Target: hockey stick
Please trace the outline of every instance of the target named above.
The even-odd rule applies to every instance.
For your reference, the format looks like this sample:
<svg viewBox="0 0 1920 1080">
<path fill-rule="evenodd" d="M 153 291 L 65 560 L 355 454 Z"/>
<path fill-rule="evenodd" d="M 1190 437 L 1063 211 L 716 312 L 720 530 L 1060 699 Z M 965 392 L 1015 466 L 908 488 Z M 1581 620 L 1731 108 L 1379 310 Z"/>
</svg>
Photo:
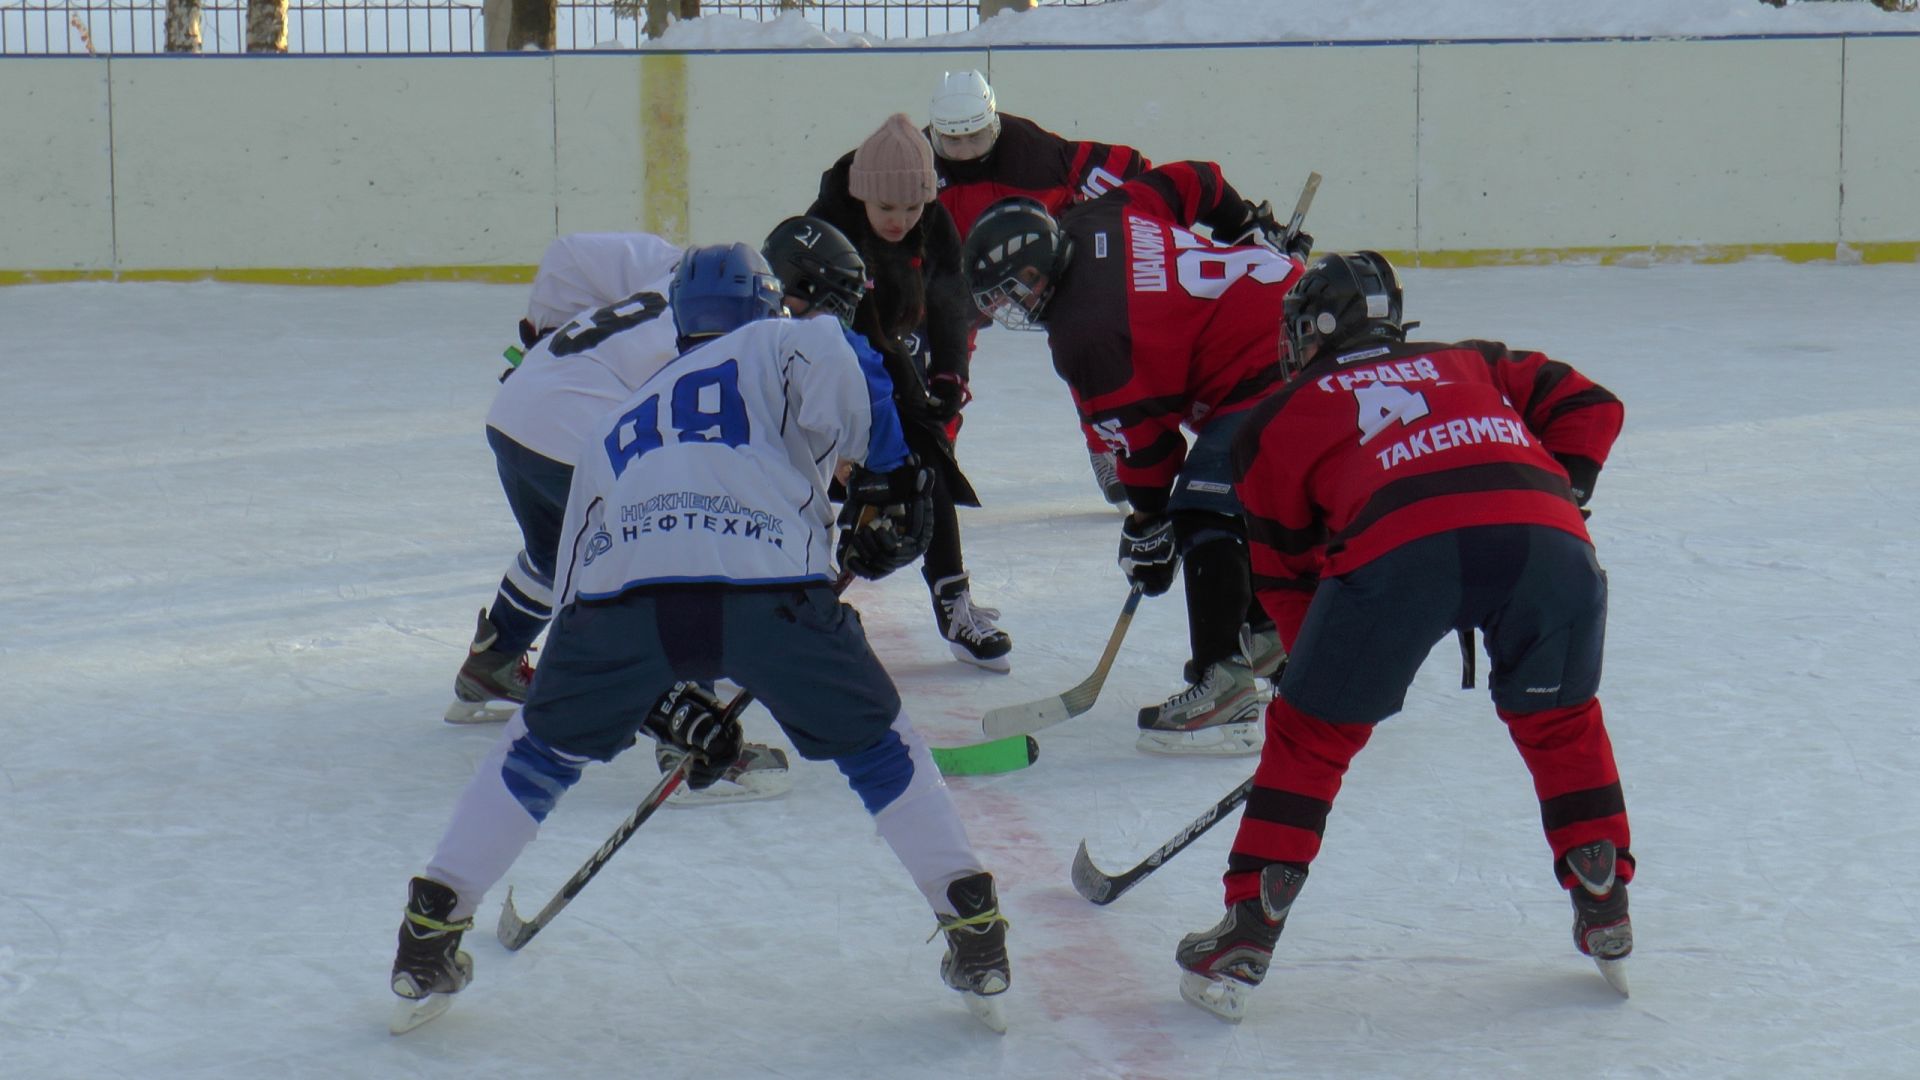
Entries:
<svg viewBox="0 0 1920 1080">
<path fill-rule="evenodd" d="M 1311 170 L 1289 221 L 1284 230 L 1282 237 L 1282 251 L 1290 247 L 1302 230 L 1304 220 L 1322 179 L 1321 175 L 1316 171 Z"/>
<path fill-rule="evenodd" d="M 692 758 L 685 757 L 661 779 L 628 817 L 532 920 L 523 920 L 514 907 L 511 886 L 508 891 L 497 926 L 497 937 L 508 950 L 516 952 L 545 927 L 585 886 L 640 827 L 650 818 L 685 779 Z"/>
<path fill-rule="evenodd" d="M 947 777 L 1000 774 L 1023 769 L 1037 760 L 1039 749 L 1037 741 L 1030 736 L 1014 736 L 1005 738 L 947 747 L 929 746 L 933 759 L 942 774 Z"/>
<path fill-rule="evenodd" d="M 1119 875 L 1110 875 L 1098 869 L 1091 860 L 1084 840 L 1079 846 L 1071 870 L 1072 883 L 1079 894 L 1096 905 L 1109 904 L 1182 850 L 1247 799 L 1253 786 L 1252 776 L 1210 807 L 1199 817 L 1187 825 L 1139 864 Z"/>
<path fill-rule="evenodd" d="M 982 729 L 988 736 L 996 739 L 1031 733 L 1057 724 L 1088 711 L 1094 704 L 1105 682 L 1143 594 L 1138 585 L 1131 590 L 1095 670 L 1078 685 L 1057 695 L 1031 702 L 993 709 L 982 717 Z"/>
</svg>

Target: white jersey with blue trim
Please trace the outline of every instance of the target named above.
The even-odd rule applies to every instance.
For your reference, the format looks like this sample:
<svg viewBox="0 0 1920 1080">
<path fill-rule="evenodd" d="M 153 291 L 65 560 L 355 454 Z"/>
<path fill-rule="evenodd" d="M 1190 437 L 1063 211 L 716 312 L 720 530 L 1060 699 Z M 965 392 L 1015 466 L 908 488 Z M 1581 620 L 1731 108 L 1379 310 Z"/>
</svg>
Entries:
<svg viewBox="0 0 1920 1080">
<path fill-rule="evenodd" d="M 677 355 L 675 323 L 667 302 L 671 273 L 616 303 L 579 314 L 531 348 L 497 393 L 485 423 L 521 445 L 554 461 L 573 466 L 583 438 L 611 411 Z"/>
<path fill-rule="evenodd" d="M 599 424 L 576 464 L 561 544 L 562 602 L 613 597 L 635 587 L 692 583 L 755 585 L 832 580 L 834 510 L 828 500 L 828 484 L 838 460 L 863 461 L 867 453 L 872 410 L 864 374 L 836 318 L 761 319 L 695 348 L 668 364 Z"/>
</svg>

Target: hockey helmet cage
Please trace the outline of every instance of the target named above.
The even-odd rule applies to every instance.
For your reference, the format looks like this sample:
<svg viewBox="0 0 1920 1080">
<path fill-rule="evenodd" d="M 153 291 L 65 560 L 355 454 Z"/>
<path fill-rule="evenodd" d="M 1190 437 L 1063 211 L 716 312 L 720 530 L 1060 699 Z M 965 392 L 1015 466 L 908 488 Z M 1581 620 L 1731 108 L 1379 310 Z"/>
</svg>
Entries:
<svg viewBox="0 0 1920 1080">
<path fill-rule="evenodd" d="M 1040 202 L 1020 195 L 992 203 L 976 222 L 962 248 L 962 269 L 978 310 L 1010 329 L 1035 329 L 1045 321 L 1047 306 L 1072 256 L 1072 244 Z"/>
<path fill-rule="evenodd" d="M 816 312 L 832 314 L 850 326 L 857 308 L 869 286 L 864 261 L 850 240 L 833 225 L 816 217 L 798 216 L 781 221 L 769 234 L 760 250 L 782 285 L 784 296 L 801 298 L 808 303 L 808 315 Z"/>
<path fill-rule="evenodd" d="M 965 136 L 999 125 L 994 92 L 982 73 L 975 70 L 945 72 L 930 104 L 930 126 L 936 135 Z"/>
<path fill-rule="evenodd" d="M 1288 350 L 1283 364 L 1290 373 L 1305 366 L 1308 348 L 1336 349 L 1373 339 L 1399 341 L 1406 337 L 1402 319 L 1403 292 L 1393 265 L 1382 255 L 1372 251 L 1328 254 L 1317 261 L 1289 291 L 1283 303 L 1283 328 Z"/>
<path fill-rule="evenodd" d="M 700 339 L 724 335 L 752 321 L 780 316 L 783 310 L 781 286 L 762 255 L 745 243 L 689 248 L 678 267 L 670 287 L 669 304 L 677 326 L 679 348 L 684 351 Z"/>
</svg>

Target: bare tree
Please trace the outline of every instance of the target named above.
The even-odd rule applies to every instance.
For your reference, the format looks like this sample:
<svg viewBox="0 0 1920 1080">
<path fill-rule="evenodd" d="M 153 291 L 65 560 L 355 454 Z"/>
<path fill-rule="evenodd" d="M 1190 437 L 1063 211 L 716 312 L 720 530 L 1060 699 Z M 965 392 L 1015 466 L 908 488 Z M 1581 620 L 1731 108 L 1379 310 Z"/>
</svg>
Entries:
<svg viewBox="0 0 1920 1080">
<path fill-rule="evenodd" d="M 285 53 L 287 49 L 287 0 L 247 0 L 246 50 L 250 53 Z"/>
<path fill-rule="evenodd" d="M 1036 0 L 979 0 L 978 5 L 979 17 L 982 21 L 1004 11 L 1024 11 L 1033 9 L 1036 5 Z"/>
<path fill-rule="evenodd" d="M 700 0 L 646 0 L 646 18 L 642 33 L 649 38 L 658 38 L 663 34 L 673 20 L 688 20 L 700 17 Z"/>
<path fill-rule="evenodd" d="M 201 0 L 166 0 L 165 47 L 167 52 L 184 53 L 198 53 L 201 49 Z"/>
</svg>

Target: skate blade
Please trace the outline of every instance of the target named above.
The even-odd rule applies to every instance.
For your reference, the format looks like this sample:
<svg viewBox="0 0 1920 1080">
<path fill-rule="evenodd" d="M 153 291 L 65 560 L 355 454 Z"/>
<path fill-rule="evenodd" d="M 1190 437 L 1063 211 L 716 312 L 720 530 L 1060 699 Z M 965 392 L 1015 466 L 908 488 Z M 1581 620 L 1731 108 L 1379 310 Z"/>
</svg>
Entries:
<svg viewBox="0 0 1920 1080">
<path fill-rule="evenodd" d="M 1011 673 L 1010 654 L 994 658 L 981 658 L 975 656 L 960 643 L 949 642 L 950 648 L 956 659 L 973 666 L 997 673 Z"/>
<path fill-rule="evenodd" d="M 683 785 L 675 790 L 665 802 L 668 807 L 679 809 L 726 803 L 742 803 L 775 798 L 785 795 L 792 789 L 794 781 L 790 770 L 756 770 L 742 774 L 738 782 L 722 780 L 701 791 L 695 791 Z"/>
<path fill-rule="evenodd" d="M 1147 730 L 1140 731 L 1136 744 L 1137 749 L 1144 752 L 1170 756 L 1235 756 L 1258 753 L 1262 744 L 1261 722 L 1256 721 L 1228 724 L 1191 731 L 1169 731 Z"/>
<path fill-rule="evenodd" d="M 390 1017 L 389 1030 L 392 1035 L 402 1035 L 428 1023 L 446 1012 L 452 1003 L 454 994 L 434 993 L 418 999 L 402 999 L 396 1004 Z"/>
<path fill-rule="evenodd" d="M 1179 989 L 1183 999 L 1225 1021 L 1238 1024 L 1244 1016 L 1246 994 L 1251 988 L 1235 980 L 1223 978 L 1212 979 L 1194 972 L 1184 972 Z"/>
<path fill-rule="evenodd" d="M 963 995 L 968 1012 L 989 1029 L 999 1034 L 1005 1034 L 1008 1030 L 1007 1022 L 998 996 L 984 996 L 966 991 Z"/>
<path fill-rule="evenodd" d="M 1609 985 L 1624 998 L 1630 996 L 1630 992 L 1627 977 L 1625 958 L 1609 959 L 1594 957 L 1595 963 L 1600 973 Z"/>
<path fill-rule="evenodd" d="M 443 719 L 446 723 L 460 725 L 503 723 L 509 720 L 520 707 L 518 703 L 501 699 L 496 699 L 480 702 L 468 702 L 457 698 L 444 712 Z"/>
</svg>

